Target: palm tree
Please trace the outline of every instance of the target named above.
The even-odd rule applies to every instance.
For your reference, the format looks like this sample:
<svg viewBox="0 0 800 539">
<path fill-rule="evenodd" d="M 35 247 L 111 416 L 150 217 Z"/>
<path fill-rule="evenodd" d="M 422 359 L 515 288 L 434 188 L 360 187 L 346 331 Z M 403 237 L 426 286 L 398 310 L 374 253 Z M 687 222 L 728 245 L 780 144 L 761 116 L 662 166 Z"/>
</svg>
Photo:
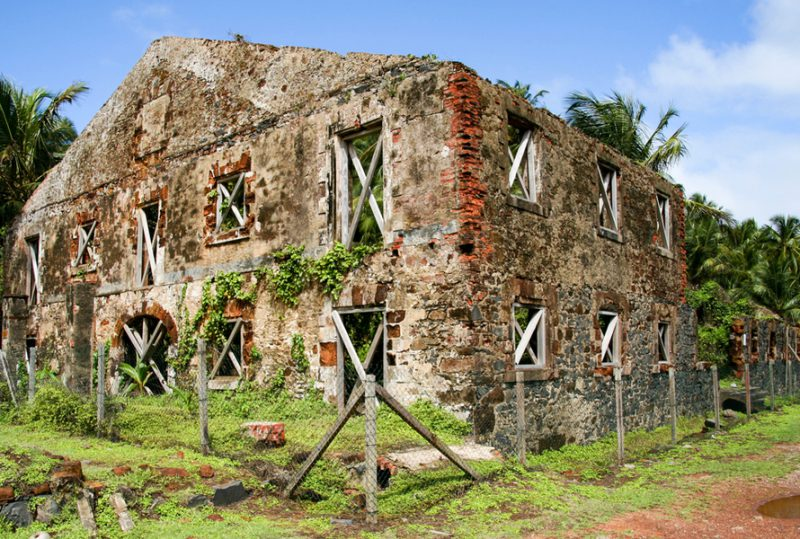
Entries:
<svg viewBox="0 0 800 539">
<path fill-rule="evenodd" d="M 530 92 L 530 84 L 523 84 L 519 81 L 517 81 L 512 85 L 505 81 L 500 79 L 495 82 L 500 86 L 510 90 L 514 94 L 528 101 L 532 106 L 540 106 L 539 102 L 548 92 L 547 90 L 541 89 L 532 95 Z"/>
<path fill-rule="evenodd" d="M 73 101 L 89 88 L 83 83 L 78 81 L 56 95 L 38 87 L 30 95 L 0 76 L 0 229 L 10 223 L 30 195 L 51 168 L 60 161 L 69 146 L 77 135 L 72 122 L 60 114 L 61 107 Z"/>
<path fill-rule="evenodd" d="M 139 395 L 152 395 L 152 392 L 147 385 L 151 377 L 152 373 L 148 365 L 139 360 L 135 365 L 123 362 L 119 365 L 119 369 L 122 373 L 129 381 L 128 385 L 123 390 L 123 394 L 127 395 L 132 392 Z"/>
<path fill-rule="evenodd" d="M 667 169 L 683 157 L 687 151 L 684 134 L 686 124 L 682 125 L 670 135 L 665 135 L 668 124 L 679 115 L 676 109 L 669 107 L 659 120 L 655 129 L 651 133 L 644 123 L 645 105 L 631 97 L 627 97 L 615 92 L 602 101 L 591 93 L 572 92 L 566 99 L 567 106 L 566 115 L 567 122 L 587 134 L 616 149 L 634 161 L 664 175 Z"/>
</svg>

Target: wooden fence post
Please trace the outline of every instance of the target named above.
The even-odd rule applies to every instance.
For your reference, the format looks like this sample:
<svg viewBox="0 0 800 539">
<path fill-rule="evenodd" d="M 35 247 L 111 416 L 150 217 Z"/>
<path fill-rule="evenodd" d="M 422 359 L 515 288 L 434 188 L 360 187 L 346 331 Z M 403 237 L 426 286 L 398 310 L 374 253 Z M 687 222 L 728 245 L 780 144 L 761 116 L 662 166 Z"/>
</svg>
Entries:
<svg viewBox="0 0 800 539">
<path fill-rule="evenodd" d="M 200 431 L 200 439 L 201 451 L 203 455 L 208 455 L 210 448 L 208 428 L 208 402 L 207 393 L 208 387 L 206 357 L 206 343 L 204 339 L 197 339 L 198 365 L 198 393 L 199 409 Z"/>
<path fill-rule="evenodd" d="M 96 418 L 97 422 L 97 431 L 98 435 L 101 435 L 103 427 L 105 408 L 105 344 L 101 343 L 98 347 L 97 354 L 97 414 Z"/>
<path fill-rule="evenodd" d="M 677 440 L 677 408 L 676 389 L 675 372 L 674 367 L 670 366 L 668 371 L 669 375 L 669 395 L 671 414 L 671 436 L 672 444 L 676 444 Z"/>
<path fill-rule="evenodd" d="M 4 351 L 0 349 L 0 366 L 3 370 L 4 377 L 5 377 L 11 398 L 12 401 L 15 407 L 18 407 L 19 405 L 17 401 L 15 388 L 6 359 L 6 355 Z"/>
<path fill-rule="evenodd" d="M 749 362 L 745 362 L 745 381 L 745 396 L 746 410 L 747 420 L 749 421 L 751 414 L 751 388 Z"/>
<path fill-rule="evenodd" d="M 721 427 L 721 413 L 720 406 L 721 408 L 719 387 L 718 368 L 715 364 L 711 366 L 712 380 L 712 395 L 713 395 L 716 431 L 719 432 Z"/>
<path fill-rule="evenodd" d="M 615 399 L 617 434 L 617 451 L 618 463 L 621 465 L 624 461 L 624 435 L 624 424 L 622 390 L 622 371 L 621 367 L 614 367 Z"/>
<path fill-rule="evenodd" d="M 517 451 L 519 464 L 526 466 L 526 458 L 527 446 L 526 442 L 527 434 L 527 427 L 525 414 L 524 391 L 524 373 L 517 371 L 516 376 L 515 390 L 516 402 L 517 428 Z"/>
<path fill-rule="evenodd" d="M 28 402 L 31 403 L 34 401 L 35 395 L 35 373 L 36 351 L 36 347 L 30 347 L 28 350 L 27 364 L 28 382 Z"/>
<path fill-rule="evenodd" d="M 364 476 L 366 504 L 366 520 L 368 524 L 377 524 L 377 518 L 377 414 L 375 384 L 375 375 L 366 375 L 364 396 L 365 402 L 365 471 Z"/>
</svg>

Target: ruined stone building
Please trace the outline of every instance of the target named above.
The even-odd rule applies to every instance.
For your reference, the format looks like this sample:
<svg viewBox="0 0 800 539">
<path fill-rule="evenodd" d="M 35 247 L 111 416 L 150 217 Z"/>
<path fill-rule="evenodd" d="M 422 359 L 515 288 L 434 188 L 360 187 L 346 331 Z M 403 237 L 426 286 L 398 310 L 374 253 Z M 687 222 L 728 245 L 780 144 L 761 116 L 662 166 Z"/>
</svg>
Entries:
<svg viewBox="0 0 800 539">
<path fill-rule="evenodd" d="M 292 373 L 292 341 L 300 335 L 310 367 L 308 377 L 333 402 L 341 402 L 347 389 L 346 365 L 356 339 L 370 346 L 369 370 L 404 402 L 426 397 L 472 421 L 478 436 L 507 447 L 513 443 L 516 373 L 524 380 L 531 449 L 591 440 L 614 427 L 612 365 L 622 364 L 628 428 L 661 425 L 667 416 L 667 366 L 676 366 L 681 412 L 709 409 L 708 377 L 695 362 L 693 313 L 684 303 L 683 196 L 677 187 L 565 124 L 563 120 L 488 82 L 460 63 L 400 56 L 333 53 L 314 49 L 179 38 L 157 39 L 30 199 L 10 232 L 5 273 L 3 348 L 14 359 L 35 345 L 40 365 L 51 366 L 71 386 L 86 390 L 90 382 L 92 350 L 110 342 L 109 389 L 119 390 L 118 362 L 147 358 L 165 379 L 190 375 L 170 367 L 185 320 L 200 309 L 204 281 L 222 272 L 238 271 L 254 286 L 254 269 L 271 264 L 274 253 L 288 245 L 303 245 L 308 256 L 318 258 L 340 241 L 349 247 L 372 240 L 381 247 L 345 278 L 343 294 L 335 301 L 315 286 L 303 291 L 296 307 L 281 304 L 267 289 L 250 306 L 235 302 L 225 308 L 224 349 L 213 349 L 212 387 L 233 388 L 243 377 L 266 385 L 278 371 L 298 386 L 308 382 Z"/>
</svg>

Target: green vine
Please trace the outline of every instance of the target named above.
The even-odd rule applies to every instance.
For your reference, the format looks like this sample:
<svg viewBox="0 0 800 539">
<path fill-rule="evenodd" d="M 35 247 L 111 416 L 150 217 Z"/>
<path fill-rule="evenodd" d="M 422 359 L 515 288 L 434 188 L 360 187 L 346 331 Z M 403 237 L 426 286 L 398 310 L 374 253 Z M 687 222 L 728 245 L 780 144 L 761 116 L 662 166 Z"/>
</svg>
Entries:
<svg viewBox="0 0 800 539">
<path fill-rule="evenodd" d="M 256 270 L 257 279 L 266 279 L 276 297 L 285 304 L 293 307 L 297 305 L 299 296 L 309 283 L 314 260 L 305 257 L 303 246 L 288 245 L 273 254 L 277 269 L 265 267 Z"/>
<path fill-rule="evenodd" d="M 290 354 L 295 366 L 296 371 L 299 373 L 306 373 L 309 367 L 309 363 L 305 353 L 305 348 L 303 336 L 295 333 L 291 337 L 291 349 Z"/>
</svg>

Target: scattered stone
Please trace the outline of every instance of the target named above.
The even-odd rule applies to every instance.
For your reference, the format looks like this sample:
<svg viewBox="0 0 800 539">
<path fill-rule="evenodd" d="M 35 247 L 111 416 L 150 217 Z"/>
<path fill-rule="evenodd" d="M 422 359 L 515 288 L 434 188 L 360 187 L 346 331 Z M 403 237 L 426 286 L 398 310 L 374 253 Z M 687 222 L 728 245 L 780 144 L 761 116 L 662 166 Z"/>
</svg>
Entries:
<svg viewBox="0 0 800 539">
<path fill-rule="evenodd" d="M 179 450 L 178 452 L 177 450 L 176 457 L 179 459 L 184 459 L 185 455 L 183 451 Z"/>
<path fill-rule="evenodd" d="M 129 504 L 136 500 L 136 495 L 132 489 L 124 485 L 117 488 L 116 492 L 122 495 L 125 501 Z"/>
<path fill-rule="evenodd" d="M 716 420 L 712 419 L 705 419 L 704 426 L 708 429 L 716 429 L 718 426 Z"/>
<path fill-rule="evenodd" d="M 31 495 L 38 496 L 49 494 L 51 493 L 51 487 L 49 482 L 46 482 L 34 487 L 31 491 Z"/>
<path fill-rule="evenodd" d="M 123 466 L 118 466 L 112 469 L 112 472 L 117 476 L 122 476 L 127 474 L 131 472 L 132 471 L 130 467 L 130 466 L 125 465 Z"/>
<path fill-rule="evenodd" d="M 160 468 L 159 471 L 160 475 L 167 477 L 188 477 L 188 471 L 182 468 Z"/>
<path fill-rule="evenodd" d="M 0 511 L 0 516 L 11 522 L 13 526 L 17 528 L 29 526 L 33 521 L 33 518 L 29 510 L 26 502 L 22 501 L 8 503 Z"/>
<path fill-rule="evenodd" d="M 208 479 L 209 478 L 213 478 L 215 474 L 213 467 L 209 465 L 200 465 L 198 472 L 200 477 Z"/>
<path fill-rule="evenodd" d="M 330 518 L 330 524 L 335 525 L 351 526 L 353 525 L 353 521 L 354 520 L 350 519 Z"/>
<path fill-rule="evenodd" d="M 52 491 L 60 490 L 68 486 L 78 484 L 83 480 L 82 466 L 80 461 L 64 461 L 51 476 L 50 482 Z"/>
<path fill-rule="evenodd" d="M 285 425 L 281 422 L 275 422 L 258 421 L 245 423 L 241 426 L 246 429 L 249 436 L 253 438 L 257 441 L 271 447 L 279 447 L 285 445 Z"/>
<path fill-rule="evenodd" d="M 207 517 L 208 521 L 209 520 L 217 522 L 220 522 L 224 520 L 222 516 L 218 514 L 212 514 Z"/>
<path fill-rule="evenodd" d="M 126 502 L 121 494 L 117 493 L 109 497 L 109 502 L 114 509 L 118 519 L 121 528 L 123 532 L 131 531 L 134 527 L 134 524 L 128 511 Z"/>
<path fill-rule="evenodd" d="M 158 496 L 156 496 L 153 500 L 148 510 L 149 510 L 150 514 L 154 512 L 156 508 L 163 504 L 166 500 L 162 497 Z"/>
<path fill-rule="evenodd" d="M 452 537 L 452 534 L 446 532 L 435 530 L 429 530 L 429 532 L 433 535 L 445 537 Z"/>
<path fill-rule="evenodd" d="M 0 504 L 4 504 L 9 502 L 14 499 L 14 492 L 12 487 L 0 487 Z"/>
<path fill-rule="evenodd" d="M 37 532 L 28 539 L 51 539 L 51 538 L 50 534 L 44 531 L 41 531 Z"/>
<path fill-rule="evenodd" d="M 736 413 L 734 410 L 728 409 L 724 409 L 722 413 L 723 416 L 727 418 L 734 418 L 736 417 Z"/>
<path fill-rule="evenodd" d="M 101 482 L 97 481 L 88 481 L 84 483 L 84 487 L 92 491 L 93 494 L 97 494 L 105 488 L 105 484 Z"/>
<path fill-rule="evenodd" d="M 85 529 L 89 531 L 91 535 L 96 535 L 97 531 L 97 527 L 93 511 L 91 505 L 91 501 L 89 497 L 82 495 L 77 499 L 77 507 L 81 523 Z"/>
<path fill-rule="evenodd" d="M 212 502 L 215 506 L 225 506 L 233 504 L 248 498 L 248 494 L 241 481 L 232 481 L 222 485 L 214 486 L 214 494 Z"/>
<path fill-rule="evenodd" d="M 151 468 L 152 467 L 148 464 L 140 464 L 139 467 L 139 469 L 143 470 L 147 470 Z"/>
<path fill-rule="evenodd" d="M 196 494 L 189 498 L 186 502 L 186 506 L 189 508 L 196 508 L 204 506 L 210 503 L 208 497 L 202 494 Z"/>
<path fill-rule="evenodd" d="M 627 469 L 634 469 L 637 467 L 633 464 L 624 464 L 623 467 Z"/>
<path fill-rule="evenodd" d="M 52 496 L 47 496 L 41 504 L 36 508 L 36 521 L 48 524 L 52 521 L 53 518 L 61 513 L 61 508 Z"/>
</svg>

